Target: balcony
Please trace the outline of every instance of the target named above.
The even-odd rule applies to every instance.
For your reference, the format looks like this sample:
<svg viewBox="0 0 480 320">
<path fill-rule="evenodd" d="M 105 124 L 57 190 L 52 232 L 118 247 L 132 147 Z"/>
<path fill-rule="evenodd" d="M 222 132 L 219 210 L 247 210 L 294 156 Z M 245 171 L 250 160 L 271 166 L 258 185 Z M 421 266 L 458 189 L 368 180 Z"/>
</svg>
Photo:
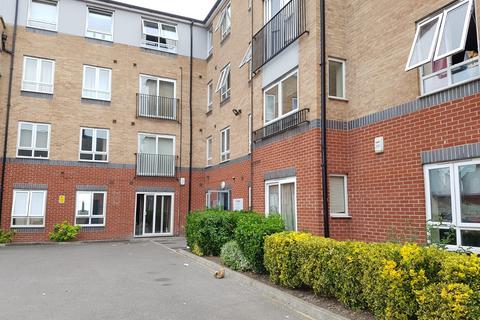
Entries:
<svg viewBox="0 0 480 320">
<path fill-rule="evenodd" d="M 137 96 L 137 117 L 141 117 L 161 119 L 171 120 L 178 121 L 178 113 L 179 99 L 138 93 Z"/>
<path fill-rule="evenodd" d="M 306 32 L 306 11 L 305 0 L 291 0 L 269 21 L 254 36 L 252 40 L 252 72 L 255 72 L 281 52 L 283 50 L 299 38 L 302 34 Z"/>
<path fill-rule="evenodd" d="M 144 153 L 136 153 L 136 172 L 137 176 L 156 177 L 175 177 L 175 168 L 176 156 L 174 155 L 150 154 Z"/>
<path fill-rule="evenodd" d="M 308 122 L 307 115 L 309 111 L 308 107 L 298 111 L 278 120 L 259 129 L 253 132 L 253 138 L 254 142 L 256 142 L 286 131 L 293 128 L 297 127 L 303 123 Z"/>
</svg>

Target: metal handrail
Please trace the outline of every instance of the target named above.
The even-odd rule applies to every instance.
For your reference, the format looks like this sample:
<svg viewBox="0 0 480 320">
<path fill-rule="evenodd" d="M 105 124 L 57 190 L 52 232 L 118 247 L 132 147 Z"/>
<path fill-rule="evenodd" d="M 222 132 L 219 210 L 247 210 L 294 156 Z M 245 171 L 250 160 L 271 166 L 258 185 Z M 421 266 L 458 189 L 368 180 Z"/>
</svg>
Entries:
<svg viewBox="0 0 480 320">
<path fill-rule="evenodd" d="M 170 120 L 178 120 L 178 113 L 179 99 L 146 94 L 137 93 L 137 117 L 142 117 L 163 119 Z"/>
<path fill-rule="evenodd" d="M 176 156 L 174 155 L 150 154 L 146 153 L 136 153 L 136 172 L 137 176 L 150 176 L 171 177 L 175 177 L 175 168 Z"/>
<path fill-rule="evenodd" d="M 305 108 L 298 111 L 265 126 L 253 132 L 253 139 L 255 143 L 261 140 L 283 132 L 298 126 L 303 123 L 308 122 L 307 115 L 308 111 L 309 113 L 309 108 Z"/>
</svg>

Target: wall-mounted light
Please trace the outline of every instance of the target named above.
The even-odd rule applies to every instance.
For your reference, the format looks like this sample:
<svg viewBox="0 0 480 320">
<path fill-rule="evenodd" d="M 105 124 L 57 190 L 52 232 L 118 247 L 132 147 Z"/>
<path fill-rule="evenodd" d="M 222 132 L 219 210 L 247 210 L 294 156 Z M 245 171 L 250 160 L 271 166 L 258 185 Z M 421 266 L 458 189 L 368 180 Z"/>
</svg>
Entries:
<svg viewBox="0 0 480 320">
<path fill-rule="evenodd" d="M 232 109 L 232 113 L 233 112 L 235 116 L 237 116 L 241 114 L 241 109 L 234 109 L 236 108 Z"/>
</svg>

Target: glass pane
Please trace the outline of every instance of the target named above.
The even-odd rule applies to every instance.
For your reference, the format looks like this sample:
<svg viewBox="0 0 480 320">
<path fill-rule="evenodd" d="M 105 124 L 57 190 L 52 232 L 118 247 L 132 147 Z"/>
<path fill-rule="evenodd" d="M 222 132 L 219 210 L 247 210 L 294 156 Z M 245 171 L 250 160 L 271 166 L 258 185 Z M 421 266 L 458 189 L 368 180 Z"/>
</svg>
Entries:
<svg viewBox="0 0 480 320">
<path fill-rule="evenodd" d="M 462 223 L 480 223 L 480 164 L 475 165 L 459 166 L 459 175 L 460 195 L 461 215 L 461 219 Z"/>
<path fill-rule="evenodd" d="M 224 151 L 229 151 L 230 149 L 230 130 L 226 130 L 225 133 L 226 137 L 225 135 L 225 142 L 226 150 Z"/>
<path fill-rule="evenodd" d="M 470 13 L 468 9 L 469 7 L 469 2 L 466 3 L 448 12 L 445 17 L 443 32 L 440 37 L 437 54 L 439 56 L 443 55 L 447 53 L 456 51 L 463 50 L 462 43 L 462 37 L 468 18 Z"/>
<path fill-rule="evenodd" d="M 463 246 L 476 247 L 480 247 L 480 231 L 474 230 L 461 230 L 461 237 L 462 241 L 461 245 Z"/>
<path fill-rule="evenodd" d="M 106 130 L 96 130 L 96 151 L 101 152 L 106 152 L 107 150 L 107 143 L 108 131 Z"/>
<path fill-rule="evenodd" d="M 174 83 L 169 81 L 161 81 L 160 79 L 159 84 L 159 96 L 164 97 L 170 98 L 174 98 L 175 94 L 174 89 Z"/>
<path fill-rule="evenodd" d="M 25 64 L 25 78 L 24 80 L 28 81 L 37 82 L 37 59 L 27 58 L 26 57 Z"/>
<path fill-rule="evenodd" d="M 94 225 L 100 225 L 104 224 L 104 218 L 91 218 L 91 224 Z"/>
<path fill-rule="evenodd" d="M 282 82 L 282 101 L 283 107 L 282 105 L 283 111 L 282 109 L 283 114 L 287 113 L 297 108 L 297 96 L 298 98 L 297 91 L 297 74 L 294 74 Z"/>
<path fill-rule="evenodd" d="M 39 218 L 33 218 L 31 217 L 27 220 L 29 220 L 29 225 L 38 225 L 36 226 L 41 225 L 39 226 L 43 225 L 44 218 L 43 217 Z"/>
<path fill-rule="evenodd" d="M 89 153 L 80 153 L 80 159 L 83 160 L 93 160 L 93 154 Z"/>
<path fill-rule="evenodd" d="M 76 220 L 76 224 L 79 225 L 88 225 L 89 223 L 89 218 L 87 217 L 77 217 Z"/>
<path fill-rule="evenodd" d="M 44 202 L 44 192 L 32 192 L 31 196 L 30 211 L 29 216 L 41 217 L 43 216 Z"/>
<path fill-rule="evenodd" d="M 53 24 L 56 24 L 56 4 L 47 2 L 33 0 L 31 4 L 30 13 L 30 19 L 35 20 L 46 22 Z"/>
<path fill-rule="evenodd" d="M 95 215 L 100 216 L 104 215 L 104 194 L 102 193 L 94 193 L 93 196 L 93 202 L 92 215 Z"/>
<path fill-rule="evenodd" d="M 346 213 L 345 198 L 345 192 L 344 177 L 336 176 L 330 176 L 330 197 L 331 213 L 344 214 Z"/>
<path fill-rule="evenodd" d="M 447 72 L 446 71 L 444 72 L 431 77 L 423 79 L 423 87 L 424 93 L 427 93 L 439 90 L 449 85 L 448 80 Z"/>
<path fill-rule="evenodd" d="M 100 69 L 99 72 L 99 87 L 98 89 L 102 91 L 109 91 L 110 74 L 110 70 L 102 69 Z"/>
<path fill-rule="evenodd" d="M 440 20 L 440 15 L 432 20 L 418 27 L 418 35 L 415 43 L 414 44 L 412 55 L 410 60 L 409 67 L 430 59 L 433 46 L 435 45 L 435 34 L 439 26 Z"/>
<path fill-rule="evenodd" d="M 112 16 L 108 13 L 104 13 L 96 11 L 89 10 L 88 21 L 88 30 L 95 31 L 103 33 L 110 34 L 111 32 Z"/>
<path fill-rule="evenodd" d="M 143 219 L 144 199 L 144 195 L 142 194 L 137 194 L 135 221 L 135 235 L 142 235 L 143 233 Z"/>
<path fill-rule="evenodd" d="M 82 129 L 82 133 L 81 150 L 86 151 L 93 151 L 93 129 Z"/>
<path fill-rule="evenodd" d="M 144 33 L 147 34 L 155 36 L 160 36 L 160 32 L 158 28 L 158 23 L 154 22 L 146 21 L 144 21 Z"/>
<path fill-rule="evenodd" d="M 95 154 L 94 159 L 94 160 L 99 161 L 107 161 L 108 159 L 108 158 L 106 154 Z"/>
<path fill-rule="evenodd" d="M 456 232 L 456 230 L 452 228 L 453 229 L 444 229 L 432 228 L 430 231 L 430 235 L 432 243 L 448 245 L 457 245 Z"/>
<path fill-rule="evenodd" d="M 40 63 L 42 64 L 41 73 L 41 77 L 40 82 L 48 84 L 52 84 L 53 82 L 53 63 L 52 61 L 48 61 L 44 60 Z"/>
<path fill-rule="evenodd" d="M 267 187 L 269 188 L 268 189 L 269 205 L 268 212 L 271 213 L 279 213 L 279 189 L 278 185 L 271 185 Z"/>
<path fill-rule="evenodd" d="M 146 198 L 145 226 L 145 233 L 153 233 L 153 228 L 154 208 L 154 196 L 147 195 Z"/>
<path fill-rule="evenodd" d="M 45 158 L 49 157 L 48 156 L 48 151 L 43 151 L 35 150 L 34 153 L 34 157 Z M 31 154 L 31 150 L 29 153 Z"/>
<path fill-rule="evenodd" d="M 440 168 L 429 170 L 431 212 L 432 217 L 431 218 L 433 222 L 452 222 L 452 214 L 451 193 L 450 172 L 450 168 Z"/>
<path fill-rule="evenodd" d="M 158 141 L 158 154 L 167 155 L 173 155 L 173 139 L 163 138 L 159 138 Z"/>
<path fill-rule="evenodd" d="M 343 72 L 343 63 L 336 61 L 329 61 L 329 95 L 333 97 L 338 97 L 343 98 L 344 96 Z"/>
<path fill-rule="evenodd" d="M 162 211 L 163 205 L 162 200 L 163 202 L 163 196 L 157 196 L 156 199 L 155 218 L 155 233 L 161 233 L 162 231 Z"/>
<path fill-rule="evenodd" d="M 35 146 L 38 148 L 48 148 L 48 126 L 46 125 L 37 125 L 36 128 L 36 141 Z"/>
<path fill-rule="evenodd" d="M 21 124 L 20 131 L 20 139 L 19 146 L 22 147 L 26 147 L 28 148 L 33 147 L 32 144 L 32 139 L 33 125 L 31 124 Z"/>
<path fill-rule="evenodd" d="M 286 230 L 295 230 L 296 226 L 295 215 L 295 187 L 294 183 L 281 184 L 281 214 L 283 219 L 285 223 Z"/>
<path fill-rule="evenodd" d="M 478 60 L 474 60 L 469 63 L 466 64 L 461 66 L 452 68 L 452 80 L 453 84 L 465 81 L 479 76 L 480 74 L 479 64 Z"/>
<path fill-rule="evenodd" d="M 25 157 L 31 157 L 32 155 L 32 150 L 25 150 L 19 149 L 18 152 L 18 156 Z"/>
<path fill-rule="evenodd" d="M 171 231 L 171 226 L 170 228 L 171 220 L 171 215 L 172 197 L 170 196 L 164 196 L 163 199 L 163 211 L 162 228 L 162 232 L 165 233 L 170 233 Z"/>
<path fill-rule="evenodd" d="M 14 195 L 13 214 L 13 216 L 27 216 L 28 196 L 28 192 L 15 192 Z"/>
<path fill-rule="evenodd" d="M 84 88 L 88 89 L 92 89 L 95 90 L 96 88 L 95 84 L 96 80 L 96 72 L 95 68 L 89 67 L 85 67 L 84 84 Z"/>
<path fill-rule="evenodd" d="M 278 117 L 279 114 L 278 109 L 278 86 L 274 86 L 274 87 L 270 89 L 265 92 L 265 122 L 268 122 Z"/>
<path fill-rule="evenodd" d="M 28 218 L 24 217 L 25 218 L 18 218 L 16 217 L 12 219 L 12 225 L 17 226 L 24 226 L 28 224 Z"/>
<path fill-rule="evenodd" d="M 91 194 L 88 192 L 77 192 L 76 207 L 76 215 L 79 216 L 86 216 L 90 215 L 91 201 Z"/>
<path fill-rule="evenodd" d="M 141 135 L 140 136 L 140 153 L 156 154 L 156 137 Z"/>
</svg>

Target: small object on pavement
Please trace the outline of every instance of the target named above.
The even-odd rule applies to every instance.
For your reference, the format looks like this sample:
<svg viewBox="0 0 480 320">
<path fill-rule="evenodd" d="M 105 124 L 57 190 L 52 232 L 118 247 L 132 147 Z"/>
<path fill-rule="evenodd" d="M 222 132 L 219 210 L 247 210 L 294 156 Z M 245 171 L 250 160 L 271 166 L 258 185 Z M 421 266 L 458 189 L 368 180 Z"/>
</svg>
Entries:
<svg viewBox="0 0 480 320">
<path fill-rule="evenodd" d="M 214 276 L 216 279 L 220 279 L 224 278 L 225 274 L 225 269 L 224 268 L 220 269 L 221 270 L 215 272 L 214 275 Z"/>
<path fill-rule="evenodd" d="M 190 265 L 188 263 L 184 263 L 184 266 L 187 267 Z"/>
</svg>

